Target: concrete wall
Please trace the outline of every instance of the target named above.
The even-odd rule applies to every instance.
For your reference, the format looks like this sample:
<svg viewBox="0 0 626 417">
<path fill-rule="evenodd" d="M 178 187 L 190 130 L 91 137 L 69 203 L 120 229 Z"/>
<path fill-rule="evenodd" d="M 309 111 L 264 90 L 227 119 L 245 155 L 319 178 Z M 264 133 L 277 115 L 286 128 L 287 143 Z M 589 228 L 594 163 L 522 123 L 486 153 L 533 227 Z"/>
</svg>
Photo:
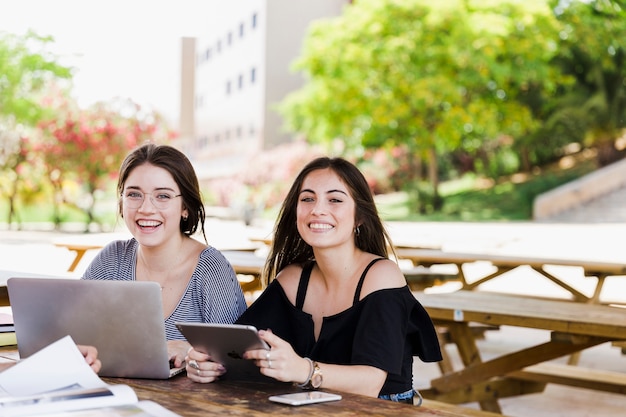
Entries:
<svg viewBox="0 0 626 417">
<path fill-rule="evenodd" d="M 576 180 L 570 182 L 540 195 L 535 200 L 533 206 L 533 218 L 536 220 L 544 220 L 593 201 L 606 195 L 621 189 L 626 188 L 626 159 L 614 163 Z"/>
</svg>

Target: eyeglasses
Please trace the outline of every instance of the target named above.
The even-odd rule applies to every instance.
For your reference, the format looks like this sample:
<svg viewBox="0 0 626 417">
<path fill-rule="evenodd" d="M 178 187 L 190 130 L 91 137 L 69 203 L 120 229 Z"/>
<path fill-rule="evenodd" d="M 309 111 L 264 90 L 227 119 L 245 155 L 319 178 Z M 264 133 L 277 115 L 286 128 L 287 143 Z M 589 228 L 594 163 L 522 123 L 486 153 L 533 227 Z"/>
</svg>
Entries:
<svg viewBox="0 0 626 417">
<path fill-rule="evenodd" d="M 167 209 L 174 198 L 182 196 L 181 194 L 175 195 L 171 192 L 160 190 L 156 190 L 151 193 L 147 194 L 155 208 L 159 210 L 163 210 Z M 137 209 L 141 207 L 144 201 L 145 194 L 137 190 L 129 190 L 122 196 L 123 202 L 128 208 Z"/>
</svg>

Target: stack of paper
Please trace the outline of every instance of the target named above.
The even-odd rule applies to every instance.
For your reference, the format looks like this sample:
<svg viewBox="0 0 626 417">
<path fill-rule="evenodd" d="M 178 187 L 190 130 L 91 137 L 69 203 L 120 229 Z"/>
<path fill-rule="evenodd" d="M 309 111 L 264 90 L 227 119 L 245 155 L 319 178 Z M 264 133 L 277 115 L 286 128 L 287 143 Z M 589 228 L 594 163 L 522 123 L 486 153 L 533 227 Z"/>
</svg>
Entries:
<svg viewBox="0 0 626 417">
<path fill-rule="evenodd" d="M 131 387 L 121 384 L 105 384 L 87 363 L 70 336 L 66 336 L 0 373 L 0 416 L 6 417 L 29 416 L 53 416 L 57 417 L 102 416 L 108 415 L 146 417 L 174 417 L 178 415 L 153 402 L 147 401 L 139 401 Z"/>
</svg>

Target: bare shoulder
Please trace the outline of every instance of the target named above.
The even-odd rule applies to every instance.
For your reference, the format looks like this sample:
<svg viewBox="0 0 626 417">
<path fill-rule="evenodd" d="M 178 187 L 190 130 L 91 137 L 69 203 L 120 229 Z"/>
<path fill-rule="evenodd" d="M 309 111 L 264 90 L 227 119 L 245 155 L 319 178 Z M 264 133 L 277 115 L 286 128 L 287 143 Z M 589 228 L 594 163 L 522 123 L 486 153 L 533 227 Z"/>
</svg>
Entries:
<svg viewBox="0 0 626 417">
<path fill-rule="evenodd" d="M 388 259 L 378 261 L 372 265 L 367 274 L 364 281 L 361 296 L 362 297 L 372 292 L 383 289 L 394 288 L 400 288 L 406 285 L 406 280 L 398 265 L 393 260 Z"/>
<path fill-rule="evenodd" d="M 300 279 L 302 272 L 302 266 L 297 264 L 291 264 L 284 268 L 277 274 L 276 279 L 278 281 L 285 292 L 289 300 L 295 303 L 295 300 Z"/>
</svg>

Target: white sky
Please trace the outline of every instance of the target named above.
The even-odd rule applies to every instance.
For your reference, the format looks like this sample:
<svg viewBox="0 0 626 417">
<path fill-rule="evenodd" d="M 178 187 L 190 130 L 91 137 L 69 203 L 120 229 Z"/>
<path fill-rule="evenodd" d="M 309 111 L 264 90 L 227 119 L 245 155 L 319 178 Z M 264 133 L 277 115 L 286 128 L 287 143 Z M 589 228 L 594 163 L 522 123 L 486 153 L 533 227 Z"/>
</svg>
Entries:
<svg viewBox="0 0 626 417">
<path fill-rule="evenodd" d="M 208 25 L 214 16 L 208 16 L 207 5 L 229 0 L 0 0 L 0 31 L 23 35 L 29 28 L 41 35 L 51 35 L 55 40 L 52 51 L 69 59 L 62 63 L 76 68 L 74 79 L 74 95 L 82 106 L 117 97 L 129 98 L 138 103 L 152 107 L 167 117 L 173 128 L 177 128 L 180 98 L 180 39 L 184 36 L 199 36 L 203 26 Z"/>
</svg>

